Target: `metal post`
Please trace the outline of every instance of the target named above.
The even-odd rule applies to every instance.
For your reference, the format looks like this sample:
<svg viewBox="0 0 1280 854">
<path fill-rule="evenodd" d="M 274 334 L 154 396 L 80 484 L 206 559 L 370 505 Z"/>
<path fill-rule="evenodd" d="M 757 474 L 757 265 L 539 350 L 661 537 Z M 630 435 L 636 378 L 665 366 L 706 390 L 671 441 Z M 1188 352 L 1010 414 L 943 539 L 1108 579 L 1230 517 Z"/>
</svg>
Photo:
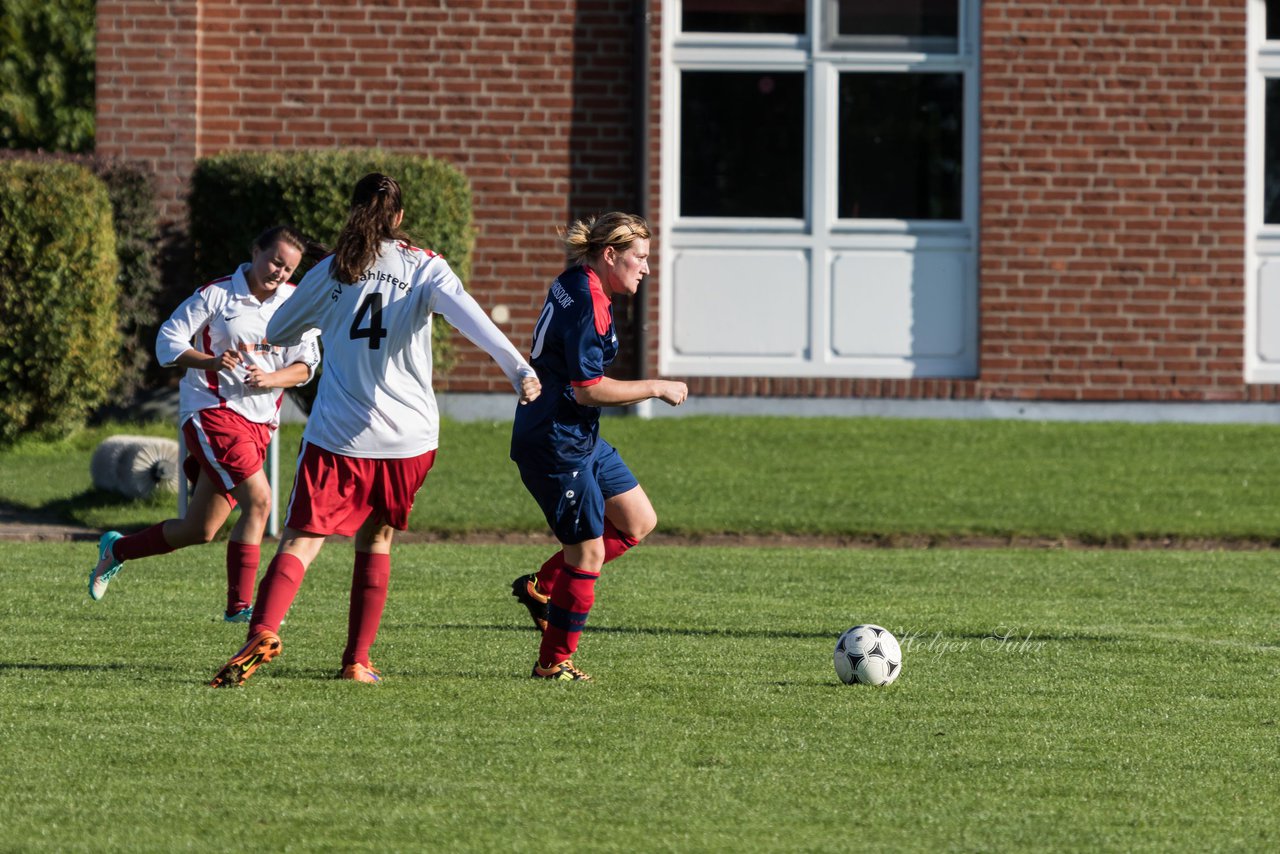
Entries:
<svg viewBox="0 0 1280 854">
<path fill-rule="evenodd" d="M 268 471 L 268 477 L 271 487 L 271 502 L 266 534 L 273 537 L 278 536 L 280 529 L 279 518 L 279 428 L 273 432 L 267 451 Z"/>
<path fill-rule="evenodd" d="M 178 432 L 178 482 L 177 486 L 178 496 L 178 518 L 185 518 L 188 502 L 188 484 L 185 473 L 184 463 L 186 456 L 185 438 L 180 425 Z"/>
</svg>

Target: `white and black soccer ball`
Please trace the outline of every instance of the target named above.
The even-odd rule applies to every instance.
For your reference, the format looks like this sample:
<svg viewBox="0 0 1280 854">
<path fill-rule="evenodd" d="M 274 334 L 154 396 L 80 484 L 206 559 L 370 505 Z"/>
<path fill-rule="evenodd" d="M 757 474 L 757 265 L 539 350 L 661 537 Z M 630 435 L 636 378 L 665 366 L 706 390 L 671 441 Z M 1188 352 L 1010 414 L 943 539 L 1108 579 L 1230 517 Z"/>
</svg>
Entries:
<svg viewBox="0 0 1280 854">
<path fill-rule="evenodd" d="M 837 676 L 846 684 L 888 685 L 898 677 L 902 668 L 902 656 L 899 643 L 892 633 L 878 625 L 866 624 L 847 629 L 840 637 L 834 650 L 834 665 Z"/>
</svg>

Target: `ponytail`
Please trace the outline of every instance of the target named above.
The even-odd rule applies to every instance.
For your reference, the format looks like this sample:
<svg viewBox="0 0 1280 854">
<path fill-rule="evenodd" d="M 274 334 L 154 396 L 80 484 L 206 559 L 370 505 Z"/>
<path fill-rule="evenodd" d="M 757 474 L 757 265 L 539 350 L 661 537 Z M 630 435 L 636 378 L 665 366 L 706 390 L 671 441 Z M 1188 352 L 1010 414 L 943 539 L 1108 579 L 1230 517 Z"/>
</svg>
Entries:
<svg viewBox="0 0 1280 854">
<path fill-rule="evenodd" d="M 403 210 L 401 188 L 393 178 L 379 173 L 369 173 L 360 179 L 353 190 L 350 213 L 335 246 L 331 272 L 339 282 L 350 284 L 359 279 L 377 260 L 382 240 L 391 239 L 406 240 L 410 239 L 396 225 L 396 217 Z"/>
</svg>

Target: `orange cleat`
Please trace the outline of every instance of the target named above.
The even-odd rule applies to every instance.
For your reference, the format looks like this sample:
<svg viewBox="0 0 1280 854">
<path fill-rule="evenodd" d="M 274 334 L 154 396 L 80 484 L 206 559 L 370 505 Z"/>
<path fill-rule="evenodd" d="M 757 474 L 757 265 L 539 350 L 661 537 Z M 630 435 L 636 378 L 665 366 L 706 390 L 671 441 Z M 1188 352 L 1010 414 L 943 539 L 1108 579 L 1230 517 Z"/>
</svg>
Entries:
<svg viewBox="0 0 1280 854">
<path fill-rule="evenodd" d="M 517 577 L 511 582 L 512 594 L 520 603 L 526 607 L 538 631 L 545 632 L 547 627 L 547 616 L 549 597 L 543 594 L 538 590 L 536 582 L 536 575 L 531 574 Z"/>
<path fill-rule="evenodd" d="M 379 683 L 381 679 L 380 671 L 376 670 L 372 665 L 366 665 L 358 663 L 348 665 L 344 666 L 338 677 L 339 679 L 355 681 L 365 683 Z"/>
<path fill-rule="evenodd" d="M 281 640 L 275 632 L 264 630 L 253 635 L 234 657 L 229 660 L 209 684 L 212 687 L 239 687 L 252 675 L 261 664 L 268 662 L 280 654 L 282 647 Z"/>
<path fill-rule="evenodd" d="M 574 666 L 571 660 L 565 660 L 544 668 L 539 664 L 535 664 L 531 676 L 532 678 L 553 681 L 593 681 L 592 677 Z"/>
</svg>

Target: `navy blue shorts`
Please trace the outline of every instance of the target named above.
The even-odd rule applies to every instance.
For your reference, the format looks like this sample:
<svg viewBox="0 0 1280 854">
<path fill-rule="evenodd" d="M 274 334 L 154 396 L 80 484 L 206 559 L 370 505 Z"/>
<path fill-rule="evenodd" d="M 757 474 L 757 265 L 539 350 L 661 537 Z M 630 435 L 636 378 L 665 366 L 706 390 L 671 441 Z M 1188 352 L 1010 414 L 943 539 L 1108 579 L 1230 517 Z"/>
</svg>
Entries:
<svg viewBox="0 0 1280 854">
<path fill-rule="evenodd" d="M 604 440 L 599 439 L 592 454 L 580 469 L 558 472 L 548 472 L 520 466 L 521 479 L 542 510 L 549 525 L 561 543 L 570 545 L 602 537 L 604 533 L 604 501 L 638 486 L 638 482 L 617 451 Z"/>
</svg>

